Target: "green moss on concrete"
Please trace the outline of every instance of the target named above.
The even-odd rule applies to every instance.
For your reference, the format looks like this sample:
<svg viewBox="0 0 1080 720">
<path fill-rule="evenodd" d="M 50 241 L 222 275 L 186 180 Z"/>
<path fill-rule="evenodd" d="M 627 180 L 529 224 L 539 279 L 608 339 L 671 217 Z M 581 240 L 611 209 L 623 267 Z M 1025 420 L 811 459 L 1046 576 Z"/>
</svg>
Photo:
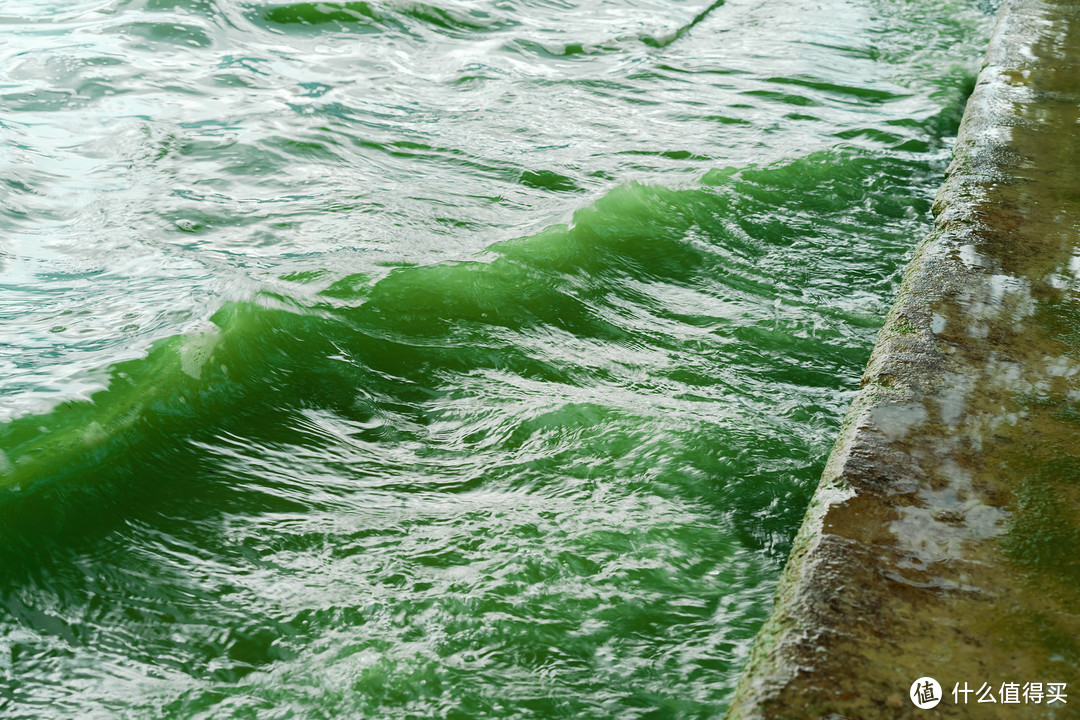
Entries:
<svg viewBox="0 0 1080 720">
<path fill-rule="evenodd" d="M 948 177 L 935 203 L 936 229 L 916 250 L 864 376 L 862 390 L 844 423 L 783 575 L 773 616 L 766 622 L 732 703 L 730 718 L 890 718 L 919 716 L 905 695 L 912 680 L 926 674 L 944 681 L 1037 680 L 1080 685 L 1080 438 L 1080 290 L 1073 267 L 1080 250 L 1080 135 L 1074 131 L 1080 99 L 1080 6 L 1033 0 L 1007 0 L 986 66 L 964 117 Z M 942 704 L 937 713 L 951 717 L 1065 717 L 1072 710 L 1022 709 Z"/>
</svg>

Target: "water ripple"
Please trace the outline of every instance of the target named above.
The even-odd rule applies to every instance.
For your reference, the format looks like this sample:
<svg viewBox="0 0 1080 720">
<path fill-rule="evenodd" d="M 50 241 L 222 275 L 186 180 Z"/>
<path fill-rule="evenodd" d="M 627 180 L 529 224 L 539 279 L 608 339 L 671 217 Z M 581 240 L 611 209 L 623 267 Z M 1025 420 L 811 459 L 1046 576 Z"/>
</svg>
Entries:
<svg viewBox="0 0 1080 720">
<path fill-rule="evenodd" d="M 0 12 L 7 42 L 0 52 L 0 324 L 0 713 L 14 718 L 714 717 L 723 711 L 754 633 L 768 612 L 776 578 L 914 240 L 921 236 L 990 21 L 975 2 L 699 2 L 540 0 L 292 3 L 249 0 L 20 0 Z"/>
</svg>

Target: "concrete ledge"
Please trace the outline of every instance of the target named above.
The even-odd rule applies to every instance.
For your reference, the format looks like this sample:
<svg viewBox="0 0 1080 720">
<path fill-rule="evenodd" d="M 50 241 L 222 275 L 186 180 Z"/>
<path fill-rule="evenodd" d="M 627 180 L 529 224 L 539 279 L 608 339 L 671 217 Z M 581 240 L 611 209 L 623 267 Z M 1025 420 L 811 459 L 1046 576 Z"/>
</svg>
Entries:
<svg viewBox="0 0 1080 720">
<path fill-rule="evenodd" d="M 760 632 L 727 718 L 904 718 L 908 717 L 1051 718 L 1080 716 L 1080 1 L 1006 0 L 960 131 L 953 160 L 935 205 L 936 227 L 920 247 L 882 332 L 781 579 L 774 613 Z M 1066 702 L 1006 702 L 1009 683 L 1066 683 Z M 908 696 L 910 685 L 924 675 L 939 681 L 945 697 L 934 710 L 918 709 Z M 976 702 L 984 682 L 997 702 Z M 976 690 L 953 697 L 953 687 Z"/>
</svg>

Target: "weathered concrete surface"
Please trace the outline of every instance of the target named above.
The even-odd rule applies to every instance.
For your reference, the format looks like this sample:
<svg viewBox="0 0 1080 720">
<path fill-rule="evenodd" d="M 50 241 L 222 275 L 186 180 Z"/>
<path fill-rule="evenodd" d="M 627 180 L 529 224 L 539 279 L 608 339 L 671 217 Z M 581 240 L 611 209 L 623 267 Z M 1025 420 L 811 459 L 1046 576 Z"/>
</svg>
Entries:
<svg viewBox="0 0 1080 720">
<path fill-rule="evenodd" d="M 936 228 L 919 249 L 863 378 L 863 389 L 850 411 L 781 580 L 774 615 L 761 630 L 728 718 L 905 718 L 909 717 L 1080 718 L 1080 1 L 1007 0 L 962 125 L 953 162 L 935 206 Z M 1003 683 L 1066 683 L 1066 702 L 1003 704 Z M 920 710 L 908 697 L 910 684 L 922 675 L 934 677 L 943 685 L 944 699 L 934 710 Z M 987 682 L 997 703 L 977 703 L 978 691 L 954 703 L 954 684 L 978 690 Z"/>
</svg>

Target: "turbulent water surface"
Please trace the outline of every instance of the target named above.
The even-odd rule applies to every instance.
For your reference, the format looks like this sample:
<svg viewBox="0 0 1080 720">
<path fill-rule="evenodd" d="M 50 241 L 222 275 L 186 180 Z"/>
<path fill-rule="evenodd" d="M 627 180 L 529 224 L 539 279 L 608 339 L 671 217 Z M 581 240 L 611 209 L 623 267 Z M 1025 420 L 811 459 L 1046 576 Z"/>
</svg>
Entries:
<svg viewBox="0 0 1080 720">
<path fill-rule="evenodd" d="M 384 0 L 337 2 L 221 0 L 6 0 L 0 11 L 0 715 L 13 718 L 710 718 L 722 715 L 796 529 L 911 249 L 928 228 L 929 211 L 992 18 L 976 0 Z"/>
</svg>

